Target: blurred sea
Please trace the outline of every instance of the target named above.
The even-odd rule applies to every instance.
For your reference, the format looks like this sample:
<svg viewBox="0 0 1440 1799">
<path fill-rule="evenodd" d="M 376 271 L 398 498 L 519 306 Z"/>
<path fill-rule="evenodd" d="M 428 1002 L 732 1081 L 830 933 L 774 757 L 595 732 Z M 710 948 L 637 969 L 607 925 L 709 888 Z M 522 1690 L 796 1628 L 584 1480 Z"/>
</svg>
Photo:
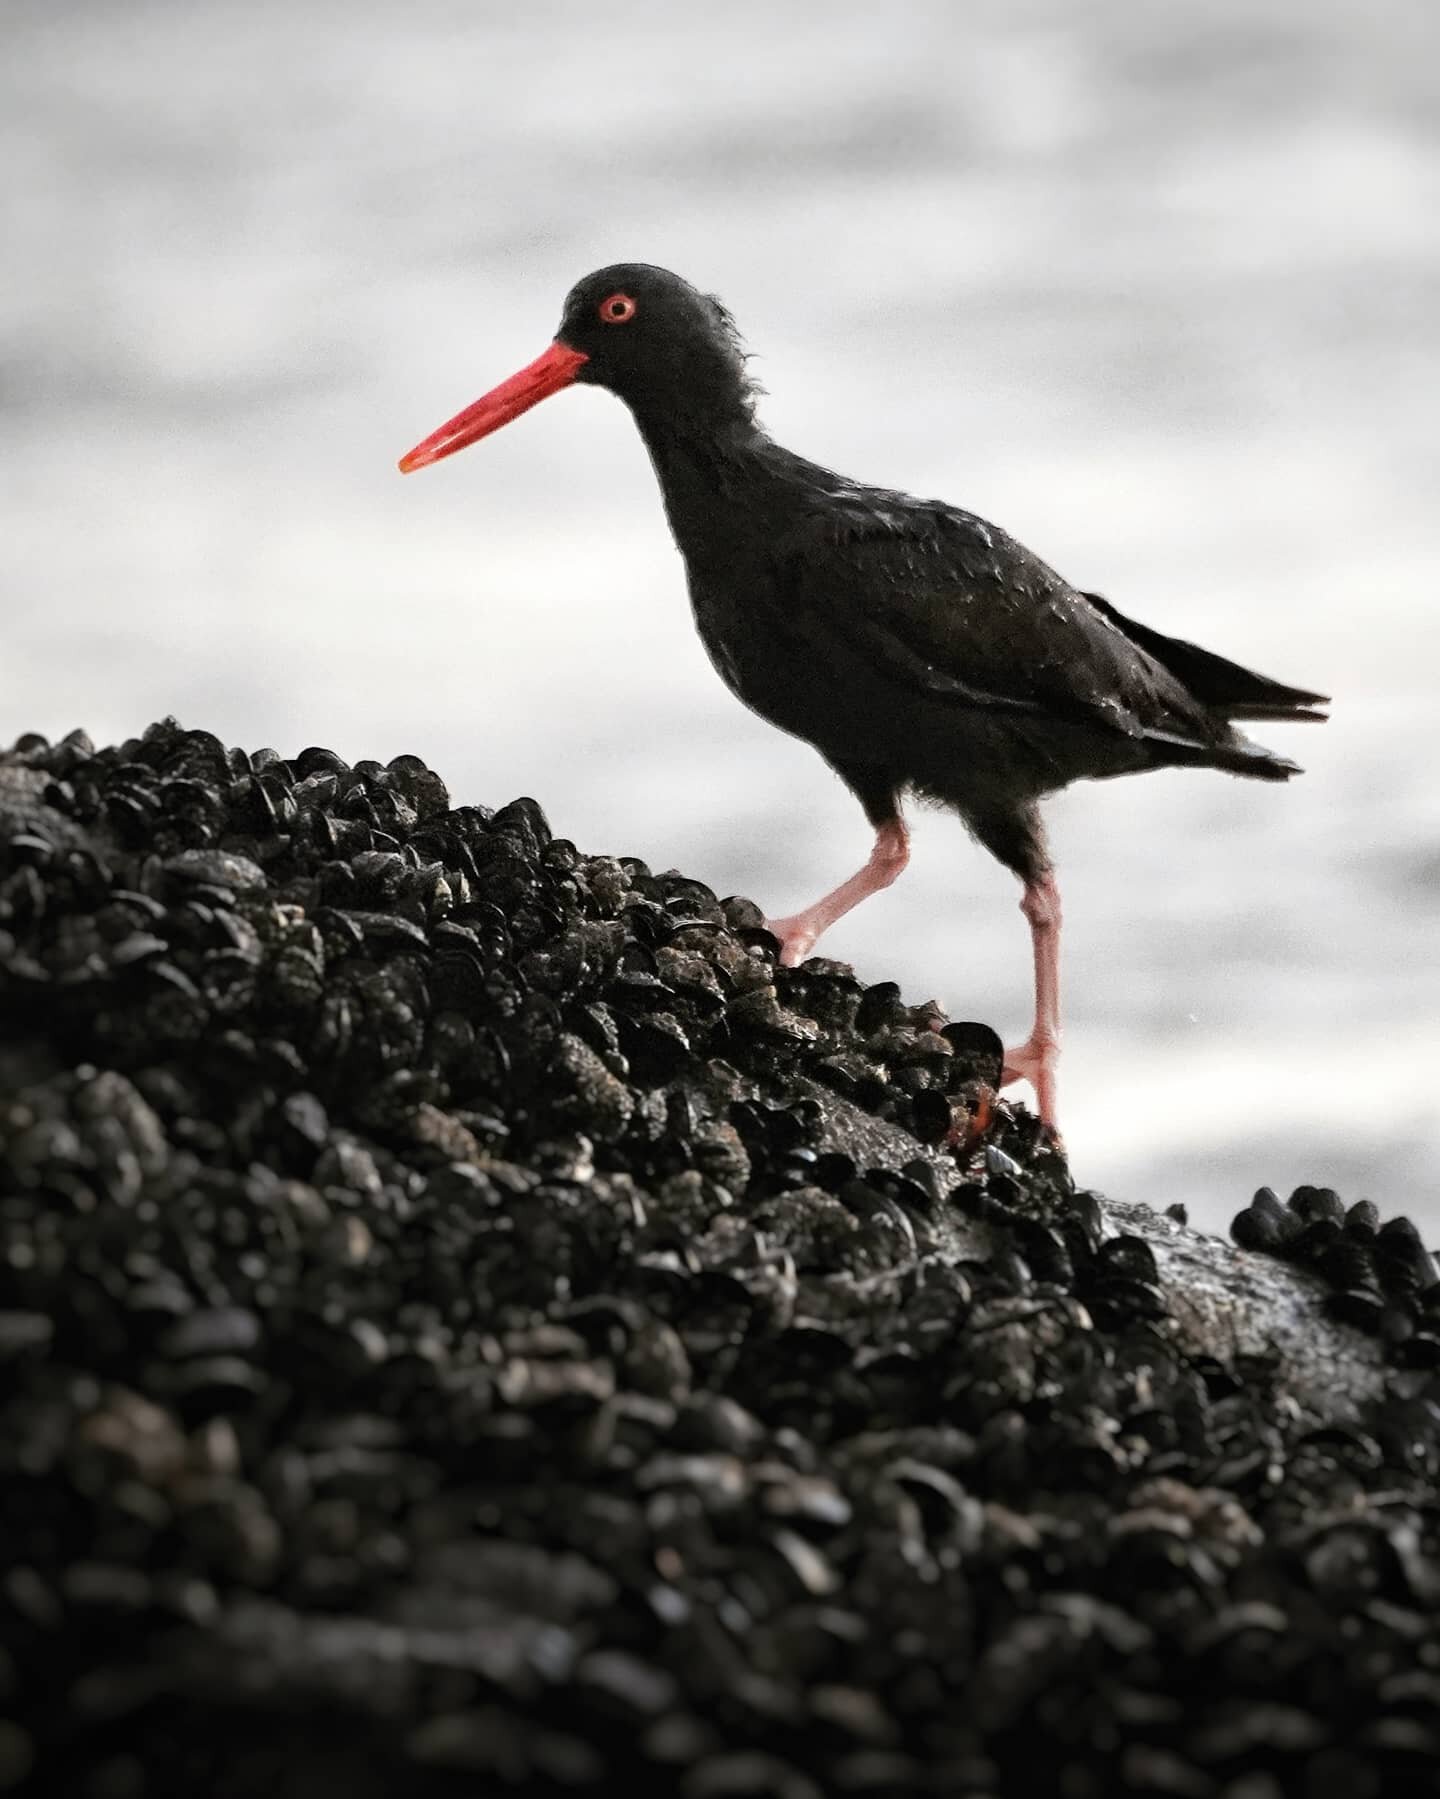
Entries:
<svg viewBox="0 0 1440 1799">
<path fill-rule="evenodd" d="M 560 834 L 792 910 L 852 870 L 869 847 L 862 815 L 810 749 L 775 735 L 727 697 L 699 651 L 648 464 L 626 413 L 605 394 L 575 391 L 443 467 L 403 482 L 395 456 L 548 342 L 572 279 L 611 259 L 655 260 L 724 296 L 756 350 L 774 435 L 852 476 L 946 497 L 999 521 L 1069 576 L 1155 626 L 1336 698 L 1329 727 L 1256 732 L 1310 771 L 1284 789 L 1183 772 L 1073 789 L 1049 809 L 1067 905 L 1065 1123 L 1078 1179 L 1221 1227 L 1257 1182 L 1321 1181 L 1440 1226 L 1440 796 L 1433 739 L 1440 660 L 1440 13 L 1431 0 L 1176 0 L 893 0 L 884 8 L 733 1 L 722 9 L 380 0 L 7 0 L 0 18 L 0 584 L 6 616 L 0 739 L 28 729 L 120 739 L 167 711 L 249 747 L 326 743 L 352 758 L 418 752 L 446 775 L 458 804 L 539 796 Z M 1028 1025 L 1029 953 L 1013 882 L 941 814 L 922 814 L 906 880 L 834 930 L 825 950 L 1010 1034 Z"/>
</svg>

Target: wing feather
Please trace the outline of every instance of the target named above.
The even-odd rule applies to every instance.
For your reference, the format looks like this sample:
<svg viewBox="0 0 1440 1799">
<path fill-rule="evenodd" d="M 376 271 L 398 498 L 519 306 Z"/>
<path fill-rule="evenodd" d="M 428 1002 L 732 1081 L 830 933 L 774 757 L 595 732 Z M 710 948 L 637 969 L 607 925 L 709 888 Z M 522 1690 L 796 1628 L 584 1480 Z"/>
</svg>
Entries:
<svg viewBox="0 0 1440 1799">
<path fill-rule="evenodd" d="M 1202 710 L 1167 669 L 1054 571 L 996 527 L 956 509 L 885 496 L 882 505 L 857 506 L 815 523 L 830 545 L 843 548 L 845 579 L 836 590 L 833 558 L 807 553 L 808 532 L 784 544 L 781 590 L 797 624 L 815 641 L 838 640 L 901 693 L 997 715 L 1062 720 L 1112 736 L 1209 743 Z"/>
</svg>

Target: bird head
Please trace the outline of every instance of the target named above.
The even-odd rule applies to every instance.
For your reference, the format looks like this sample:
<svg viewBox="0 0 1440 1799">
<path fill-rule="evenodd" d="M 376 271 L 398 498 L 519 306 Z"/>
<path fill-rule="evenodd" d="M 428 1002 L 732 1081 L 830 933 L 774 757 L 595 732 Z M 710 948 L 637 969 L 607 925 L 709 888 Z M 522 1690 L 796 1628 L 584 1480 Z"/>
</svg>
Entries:
<svg viewBox="0 0 1440 1799">
<path fill-rule="evenodd" d="M 429 465 L 506 425 L 543 399 L 576 382 L 605 387 L 624 400 L 639 417 L 664 417 L 677 424 L 688 418 L 712 425 L 752 414 L 754 393 L 734 324 L 723 306 L 669 271 L 642 263 L 623 263 L 597 270 L 577 283 L 566 297 L 556 338 L 539 357 L 448 421 L 403 457 L 399 465 L 404 473 Z"/>
</svg>

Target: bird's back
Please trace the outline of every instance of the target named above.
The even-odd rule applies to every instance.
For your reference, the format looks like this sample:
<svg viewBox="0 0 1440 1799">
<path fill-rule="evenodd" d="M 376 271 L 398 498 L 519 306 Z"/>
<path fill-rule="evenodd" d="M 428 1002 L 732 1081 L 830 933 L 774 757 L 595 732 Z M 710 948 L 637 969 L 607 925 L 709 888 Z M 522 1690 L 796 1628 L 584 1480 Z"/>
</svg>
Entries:
<svg viewBox="0 0 1440 1799">
<path fill-rule="evenodd" d="M 775 725 L 814 744 L 833 764 L 871 767 L 967 811 L 993 803 L 1022 803 L 1081 778 L 1102 778 L 1171 764 L 1208 765 L 1259 778 L 1285 778 L 1295 767 L 1238 735 L 1233 718 L 1306 716 L 1319 697 L 1269 681 L 1196 647 L 1134 624 L 1101 599 L 1076 589 L 1008 533 L 959 508 L 849 481 L 760 438 L 727 457 L 654 454 L 673 530 L 686 561 L 697 627 L 714 663 L 737 696 Z"/>
</svg>

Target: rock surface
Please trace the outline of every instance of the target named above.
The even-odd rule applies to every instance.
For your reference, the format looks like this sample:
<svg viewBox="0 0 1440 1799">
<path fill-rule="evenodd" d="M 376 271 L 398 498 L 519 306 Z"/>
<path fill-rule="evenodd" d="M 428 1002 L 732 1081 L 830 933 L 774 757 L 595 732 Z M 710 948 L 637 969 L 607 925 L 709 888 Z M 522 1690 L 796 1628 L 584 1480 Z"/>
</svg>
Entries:
<svg viewBox="0 0 1440 1799">
<path fill-rule="evenodd" d="M 535 803 L 452 809 L 442 780 L 412 757 L 348 767 L 326 750 L 248 756 L 167 721 L 117 750 L 23 738 L 0 767 L 0 1788 L 135 1799 L 150 1795 L 668 1792 L 687 1798 L 826 1794 L 1376 1798 L 1435 1791 L 1440 1742 L 1440 1284 L 1414 1229 L 1318 1189 L 1257 1196 L 1236 1221 L 1237 1251 L 1156 1212 L 1080 1193 L 1025 1113 L 989 1099 L 996 1040 L 823 959 L 783 972 L 754 907 L 552 838 Z"/>
</svg>

